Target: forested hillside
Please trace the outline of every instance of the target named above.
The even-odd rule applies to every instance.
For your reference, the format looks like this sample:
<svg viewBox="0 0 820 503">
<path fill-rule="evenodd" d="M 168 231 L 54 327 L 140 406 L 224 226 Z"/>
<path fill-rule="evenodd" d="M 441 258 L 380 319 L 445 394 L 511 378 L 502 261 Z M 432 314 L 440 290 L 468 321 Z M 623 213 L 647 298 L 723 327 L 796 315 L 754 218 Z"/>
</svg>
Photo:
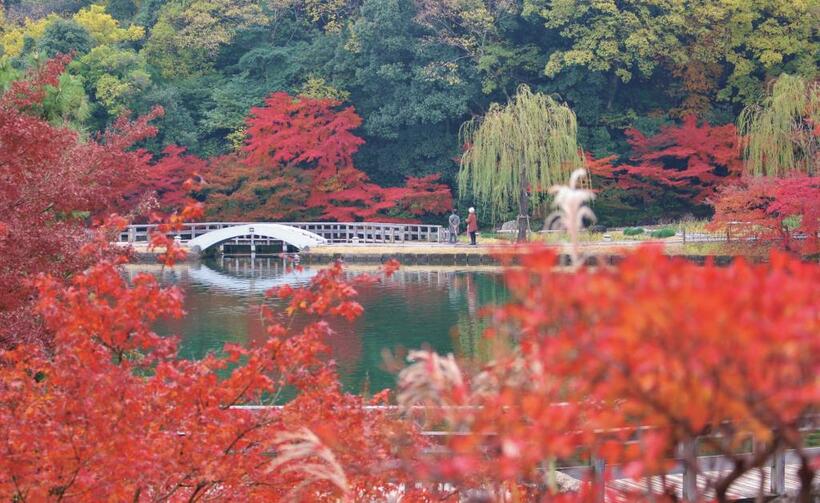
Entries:
<svg viewBox="0 0 820 503">
<path fill-rule="evenodd" d="M 263 219 L 272 200 L 325 205 L 311 212 L 270 211 L 270 219 L 287 216 L 321 218 L 416 217 L 447 208 L 433 204 L 443 189 L 432 175 L 454 188 L 460 153 L 459 128 L 466 120 L 486 112 L 491 102 L 506 102 L 521 84 L 566 101 L 577 114 L 579 139 L 604 189 L 595 212 L 607 223 L 638 223 L 689 214 L 706 215 L 715 180 L 738 176 L 740 165 L 734 124 L 743 107 L 761 100 L 773 78 L 785 73 L 815 79 L 820 51 L 820 2 L 811 0 L 256 0 L 5 0 L 1 37 L 0 88 L 5 88 L 30 68 L 60 53 L 73 53 L 73 60 L 42 104 L 41 116 L 91 135 L 108 127 L 123 113 L 146 114 L 159 104 L 166 113 L 154 122 L 159 133 L 143 145 L 158 156 L 170 145 L 185 148 L 192 167 L 200 158 L 212 160 L 213 183 L 196 197 L 217 199 L 219 216 L 250 212 Z M 249 134 L 251 111 L 280 91 L 326 104 L 325 117 L 347 113 L 354 139 L 344 150 L 351 158 L 334 167 L 358 173 L 338 184 L 296 194 L 284 167 L 261 185 L 243 186 L 248 179 L 246 159 L 233 159 L 255 137 Z M 346 190 L 344 204 L 376 208 L 369 216 L 328 209 L 327 194 Z M 396 197 L 380 187 L 400 187 L 404 204 L 382 204 Z M 175 149 L 164 159 L 179 163 L 182 150 Z"/>
</svg>

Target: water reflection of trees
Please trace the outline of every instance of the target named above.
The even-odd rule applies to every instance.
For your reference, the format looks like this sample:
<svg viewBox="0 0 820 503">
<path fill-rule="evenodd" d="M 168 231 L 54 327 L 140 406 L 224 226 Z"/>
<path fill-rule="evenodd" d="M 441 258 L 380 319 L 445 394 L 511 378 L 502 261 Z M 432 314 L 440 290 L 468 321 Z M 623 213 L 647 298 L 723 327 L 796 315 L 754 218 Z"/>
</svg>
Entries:
<svg viewBox="0 0 820 503">
<path fill-rule="evenodd" d="M 484 271 L 478 273 L 464 270 L 403 268 L 392 277 L 373 284 L 357 286 L 359 301 L 365 309 L 365 316 L 353 324 L 339 319 L 331 323 L 337 334 L 328 341 L 346 388 L 358 392 L 368 380 L 373 391 L 394 385 L 394 377 L 382 366 L 382 350 L 413 349 L 427 345 L 438 352 L 452 352 L 467 362 L 486 362 L 492 353 L 492 344 L 482 336 L 487 324 L 481 314 L 483 306 L 501 302 L 507 297 L 500 274 Z M 159 328 L 162 334 L 180 334 L 182 338 L 182 355 L 199 359 L 209 351 L 220 351 L 225 341 L 248 345 L 264 342 L 267 338 L 259 306 L 267 302 L 277 311 L 275 301 L 264 299 L 264 292 L 270 285 L 287 283 L 304 284 L 320 268 L 312 266 L 297 275 L 276 258 L 257 258 L 252 262 L 248 256 L 198 264 L 186 264 L 163 270 L 154 266 L 128 267 L 126 274 L 149 271 L 159 275 L 166 284 L 179 284 L 186 292 L 185 310 L 190 314 L 183 320 L 164 320 Z M 348 274 L 376 273 L 376 268 L 351 267 Z M 306 320 L 296 320 L 295 327 Z"/>
<path fill-rule="evenodd" d="M 455 269 L 423 270 L 406 269 L 400 271 L 386 284 L 386 288 L 400 288 L 405 300 L 417 308 L 419 316 L 424 316 L 426 311 L 438 302 L 447 302 L 450 318 L 441 321 L 449 327 L 448 332 L 454 354 L 468 361 L 483 363 L 490 359 L 499 341 L 488 341 L 483 334 L 488 326 L 484 311 L 489 306 L 503 303 L 507 298 L 508 294 L 499 271 L 487 271 L 475 272 Z"/>
<path fill-rule="evenodd" d="M 485 274 L 466 273 L 454 278 L 454 286 L 449 290 L 465 296 L 466 308 L 458 311 L 457 321 L 450 333 L 456 353 L 466 361 L 476 364 L 487 363 L 497 351 L 506 347 L 506 341 L 487 338 L 485 332 L 489 325 L 485 312 L 490 306 L 502 303 L 508 296 L 500 274 Z"/>
</svg>

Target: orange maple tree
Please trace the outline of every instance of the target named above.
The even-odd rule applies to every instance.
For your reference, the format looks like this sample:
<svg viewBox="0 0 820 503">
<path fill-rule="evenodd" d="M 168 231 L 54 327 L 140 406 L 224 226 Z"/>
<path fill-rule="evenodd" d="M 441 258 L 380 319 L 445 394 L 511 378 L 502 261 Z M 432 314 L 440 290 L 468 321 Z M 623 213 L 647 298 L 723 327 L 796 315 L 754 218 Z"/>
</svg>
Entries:
<svg viewBox="0 0 820 503">
<path fill-rule="evenodd" d="M 398 397 L 401 406 L 431 405 L 433 424 L 445 424 L 454 433 L 447 445 L 453 454 L 426 464 L 425 474 L 431 479 L 471 487 L 486 485 L 503 488 L 515 483 L 541 488 L 538 498 L 550 498 L 548 460 L 596 457 L 619 466 L 624 476 L 637 478 L 664 473 L 672 467 L 677 447 L 694 442 L 729 460 L 731 469 L 706 480 L 718 501 L 727 501 L 727 489 L 739 477 L 763 466 L 778 449 L 793 449 L 799 457 L 803 502 L 810 492 L 815 466 L 799 428 L 814 416 L 820 395 L 816 377 L 820 368 L 820 308 L 820 267 L 774 253 L 769 264 L 751 265 L 739 258 L 730 267 L 704 266 L 665 257 L 660 250 L 649 247 L 626 255 L 619 266 L 566 272 L 557 270 L 555 252 L 541 246 L 514 253 L 517 266 L 504 273 L 513 301 L 490 312 L 490 337 L 515 339 L 518 348 L 501 355 L 476 375 L 468 376 L 453 361 L 423 351 L 412 355 L 414 362 L 400 378 Z M 764 446 L 748 456 L 741 447 L 753 437 Z M 680 462 L 705 475 L 691 453 Z M 585 486 L 578 498 L 595 498 L 594 486 Z M 626 500 L 643 499 L 633 493 Z"/>
</svg>

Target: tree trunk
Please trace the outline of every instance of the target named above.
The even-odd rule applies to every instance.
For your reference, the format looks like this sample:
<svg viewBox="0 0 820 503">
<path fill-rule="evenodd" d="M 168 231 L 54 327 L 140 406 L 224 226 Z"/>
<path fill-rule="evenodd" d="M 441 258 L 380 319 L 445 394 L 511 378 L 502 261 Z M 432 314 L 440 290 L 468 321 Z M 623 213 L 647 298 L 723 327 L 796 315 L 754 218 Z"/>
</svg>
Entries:
<svg viewBox="0 0 820 503">
<path fill-rule="evenodd" d="M 610 78 L 609 86 L 610 90 L 607 101 L 606 108 L 607 111 L 611 111 L 613 103 L 615 99 L 619 84 L 620 78 L 613 72 Z"/>
<path fill-rule="evenodd" d="M 525 178 L 524 164 L 523 166 L 523 162 L 520 166 L 521 188 L 519 196 L 519 213 L 517 221 L 518 234 L 517 239 L 518 242 L 527 242 L 528 220 L 528 215 L 529 203 L 527 189 L 527 181 Z"/>
<path fill-rule="evenodd" d="M 810 461 L 807 457 L 801 455 L 801 465 L 798 471 L 798 475 L 801 485 L 798 500 L 801 503 L 811 503 L 813 499 L 812 490 L 812 484 L 815 474 Z"/>
</svg>

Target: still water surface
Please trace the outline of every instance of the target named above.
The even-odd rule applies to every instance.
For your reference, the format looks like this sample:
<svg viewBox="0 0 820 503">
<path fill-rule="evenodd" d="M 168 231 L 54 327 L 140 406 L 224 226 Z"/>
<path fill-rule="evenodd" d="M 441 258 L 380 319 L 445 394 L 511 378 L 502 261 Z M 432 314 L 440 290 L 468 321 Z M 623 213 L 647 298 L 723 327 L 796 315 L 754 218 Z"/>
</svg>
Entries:
<svg viewBox="0 0 820 503">
<path fill-rule="evenodd" d="M 391 278 L 382 278 L 379 283 L 358 287 L 358 300 L 366 310 L 361 318 L 353 322 L 333 320 L 335 333 L 329 342 L 345 388 L 354 393 L 368 388 L 373 392 L 395 384 L 395 376 L 383 367 L 383 350 L 398 351 L 427 346 L 442 354 L 451 353 L 466 360 L 479 361 L 487 357 L 487 344 L 482 337 L 483 323 L 480 314 L 482 306 L 503 302 L 508 295 L 498 271 L 463 268 L 441 268 L 433 269 L 403 268 Z M 162 271 L 155 266 L 128 265 L 127 274 L 147 271 L 159 275 L 165 284 L 176 284 L 185 291 L 185 319 L 162 321 L 156 329 L 161 333 L 181 336 L 181 357 L 197 359 L 212 351 L 219 351 L 226 342 L 250 345 L 261 343 L 266 338 L 259 308 L 266 301 L 264 293 L 270 288 L 286 284 L 298 286 L 307 284 L 321 266 L 307 266 L 302 272 L 287 271 L 279 258 L 226 257 L 222 259 L 195 264 L 184 264 Z M 349 270 L 349 274 L 377 271 L 373 270 Z"/>
</svg>

